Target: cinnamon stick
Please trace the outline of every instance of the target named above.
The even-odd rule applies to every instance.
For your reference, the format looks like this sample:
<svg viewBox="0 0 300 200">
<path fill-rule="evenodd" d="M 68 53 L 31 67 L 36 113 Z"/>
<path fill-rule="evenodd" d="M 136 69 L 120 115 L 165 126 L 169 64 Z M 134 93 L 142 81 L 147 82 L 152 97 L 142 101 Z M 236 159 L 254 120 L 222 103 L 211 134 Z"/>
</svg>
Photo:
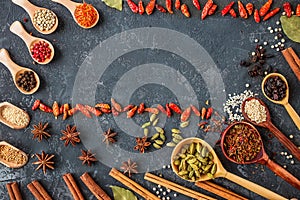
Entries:
<svg viewBox="0 0 300 200">
<path fill-rule="evenodd" d="M 287 62 L 294 73 L 300 82 L 300 60 L 299 58 L 291 47 L 288 48 L 283 50 L 282 53 Z"/>
<path fill-rule="evenodd" d="M 86 172 L 80 177 L 83 182 L 93 194 L 98 200 L 111 200 L 111 199 L 99 185 L 97 185 L 97 184 L 87 172 Z"/>
<path fill-rule="evenodd" d="M 220 186 L 209 181 L 204 181 L 202 182 L 196 182 L 195 185 L 199 187 L 215 194 L 226 199 L 231 200 L 248 200 L 248 199 L 237 194 L 227 189 Z"/>
<path fill-rule="evenodd" d="M 22 196 L 20 191 L 18 187 L 18 184 L 15 182 L 14 181 L 11 185 L 11 187 L 12 189 L 16 200 L 22 200 Z"/>
<path fill-rule="evenodd" d="M 180 185 L 167 180 L 149 173 L 146 173 L 144 177 L 145 180 L 152 182 L 156 184 L 160 184 L 160 185 L 165 187 L 182 194 L 189 197 L 197 199 L 210 200 L 216 200 L 213 198 L 195 191 L 187 188 Z"/>
<path fill-rule="evenodd" d="M 7 183 L 6 186 L 10 200 L 16 200 L 14 193 L 11 186 L 12 183 Z"/>
<path fill-rule="evenodd" d="M 84 198 L 82 194 L 73 177 L 70 173 L 68 173 L 63 175 L 63 179 L 65 182 L 72 195 L 74 199 L 75 200 L 84 200 Z"/>
<path fill-rule="evenodd" d="M 27 185 L 27 187 L 37 200 L 52 200 L 52 199 L 40 183 L 36 180 L 34 181 L 33 181 Z"/>
<path fill-rule="evenodd" d="M 149 200 L 160 200 L 157 196 L 153 194 L 146 189 L 144 188 L 140 185 L 129 178 L 122 173 L 117 170 L 118 169 L 112 168 L 109 174 L 111 176 L 129 188 L 144 198 L 144 199 Z"/>
<path fill-rule="evenodd" d="M 29 183 L 27 186 L 27 187 L 29 190 L 37 200 L 44 200 L 43 196 L 42 196 L 32 183 Z"/>
</svg>

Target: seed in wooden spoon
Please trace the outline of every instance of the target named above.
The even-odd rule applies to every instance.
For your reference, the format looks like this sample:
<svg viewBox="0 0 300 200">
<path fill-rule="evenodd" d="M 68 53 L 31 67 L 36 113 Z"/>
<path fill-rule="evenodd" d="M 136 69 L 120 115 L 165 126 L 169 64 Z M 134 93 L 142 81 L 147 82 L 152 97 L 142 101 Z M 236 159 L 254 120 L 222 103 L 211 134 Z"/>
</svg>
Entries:
<svg viewBox="0 0 300 200">
<path fill-rule="evenodd" d="M 247 115 L 251 120 L 251 121 L 255 121 L 257 123 L 265 122 L 267 117 L 267 113 L 265 107 L 262 105 L 260 103 L 257 99 L 253 99 L 249 101 L 246 101 L 245 106 L 245 112 Z"/>
<path fill-rule="evenodd" d="M 32 56 L 37 62 L 43 62 L 47 59 L 50 59 L 52 53 L 48 43 L 44 41 L 40 41 L 35 43 L 30 47 Z"/>
<path fill-rule="evenodd" d="M 13 107 L 9 106 L 5 106 L 2 110 L 1 115 L 4 119 L 13 124 L 17 126 L 24 126 L 28 125 L 29 121 L 28 116 L 22 111 Z"/>
<path fill-rule="evenodd" d="M 47 31 L 53 28 L 56 22 L 56 18 L 54 13 L 51 11 L 47 9 L 42 9 L 35 11 L 33 18 L 33 24 L 39 28 L 41 32 L 42 31 Z"/>
<path fill-rule="evenodd" d="M 27 161 L 26 157 L 21 153 L 13 148 L 6 145 L 1 145 L 0 148 L 0 158 L 8 162 L 10 162 L 16 164 L 22 164 Z"/>
<path fill-rule="evenodd" d="M 20 87 L 24 90 L 28 92 L 35 88 L 37 83 L 37 81 L 36 81 L 34 73 L 31 71 L 24 71 L 24 73 L 20 73 L 18 76 L 16 81 L 18 86 Z"/>
</svg>

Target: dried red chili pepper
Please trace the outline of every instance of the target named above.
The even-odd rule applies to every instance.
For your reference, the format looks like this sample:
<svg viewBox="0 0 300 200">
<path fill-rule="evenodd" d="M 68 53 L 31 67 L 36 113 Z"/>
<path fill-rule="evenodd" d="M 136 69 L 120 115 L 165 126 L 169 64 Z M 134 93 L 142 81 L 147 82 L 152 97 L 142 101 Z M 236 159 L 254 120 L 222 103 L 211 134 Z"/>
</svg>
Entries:
<svg viewBox="0 0 300 200">
<path fill-rule="evenodd" d="M 89 106 L 90 105 L 85 105 L 85 107 L 88 111 L 96 116 L 98 116 L 102 115 L 102 112 L 96 108 Z"/>
<path fill-rule="evenodd" d="M 254 14 L 254 19 L 256 23 L 260 23 L 260 18 L 258 9 L 255 9 Z"/>
<path fill-rule="evenodd" d="M 119 114 L 119 113 L 113 106 L 112 109 L 111 108 L 113 116 L 118 116 Z"/>
<path fill-rule="evenodd" d="M 296 8 L 296 14 L 295 12 L 296 16 L 300 16 L 300 4 L 298 4 Z"/>
<path fill-rule="evenodd" d="M 78 110 L 75 106 L 74 108 L 68 110 L 68 116 L 71 116 L 75 114 Z"/>
<path fill-rule="evenodd" d="M 152 113 L 157 115 L 158 113 L 159 115 L 159 110 L 156 108 L 145 108 L 145 112 L 147 112 Z"/>
<path fill-rule="evenodd" d="M 60 109 L 59 107 L 59 113 L 60 115 L 63 114 L 64 105 L 61 105 Z"/>
<path fill-rule="evenodd" d="M 167 115 L 167 111 L 165 109 L 162 105 L 158 104 L 157 107 L 159 110 L 160 111 L 164 114 Z"/>
<path fill-rule="evenodd" d="M 54 101 L 53 105 L 52 106 L 53 114 L 55 117 L 56 120 L 57 118 L 60 114 L 60 108 L 57 102 L 58 101 Z"/>
<path fill-rule="evenodd" d="M 144 112 L 145 108 L 145 104 L 144 103 L 140 103 L 140 104 L 137 111 L 139 113 L 137 114 L 142 114 Z"/>
<path fill-rule="evenodd" d="M 263 21 L 265 21 L 277 14 L 280 10 L 279 6 L 278 8 L 276 8 L 271 11 L 266 15 L 265 16 L 263 19 Z"/>
<path fill-rule="evenodd" d="M 194 6 L 195 6 L 197 10 L 200 10 L 201 9 L 200 4 L 198 0 L 194 0 L 192 1 Z"/>
<path fill-rule="evenodd" d="M 234 18 L 238 17 L 237 16 L 237 15 L 234 9 L 232 7 L 229 12 L 230 15 Z"/>
<path fill-rule="evenodd" d="M 40 103 L 39 108 L 40 110 L 44 112 L 51 113 L 53 112 L 52 108 L 49 107 L 42 103 Z"/>
<path fill-rule="evenodd" d="M 127 118 L 132 118 L 135 114 L 137 110 L 137 106 L 135 106 L 127 112 Z"/>
<path fill-rule="evenodd" d="M 179 106 L 172 102 L 168 104 L 168 107 L 173 111 L 176 113 L 181 114 L 182 112 Z"/>
<path fill-rule="evenodd" d="M 202 107 L 201 112 L 201 119 L 203 120 L 205 118 L 206 114 L 207 111 L 205 107 Z"/>
<path fill-rule="evenodd" d="M 283 5 L 283 8 L 286 13 L 286 15 L 289 19 L 292 15 L 292 11 L 291 4 L 289 2 L 285 2 Z"/>
<path fill-rule="evenodd" d="M 146 10 L 147 15 L 151 15 L 153 12 L 155 7 L 156 1 L 157 0 L 150 0 L 150 1 L 147 5 L 145 10 Z"/>
<path fill-rule="evenodd" d="M 142 0 L 140 0 L 138 4 L 138 6 L 139 10 L 138 10 L 140 15 L 144 15 L 143 14 L 145 11 Z"/>
<path fill-rule="evenodd" d="M 207 110 L 207 112 L 205 118 L 208 119 L 210 118 L 213 112 L 213 108 L 211 107 L 210 106 Z"/>
<path fill-rule="evenodd" d="M 123 108 L 123 112 L 126 112 L 130 110 L 135 106 L 131 104 L 127 105 L 127 106 Z"/>
<path fill-rule="evenodd" d="M 76 106 L 77 110 L 78 110 L 87 117 L 90 118 L 91 118 L 91 116 L 89 112 L 84 105 L 80 104 L 76 104 Z"/>
<path fill-rule="evenodd" d="M 33 111 L 39 108 L 39 106 L 41 102 L 38 98 L 37 101 L 36 99 L 33 105 L 32 108 Z"/>
<path fill-rule="evenodd" d="M 214 5 L 209 9 L 208 14 L 209 16 L 214 14 L 217 8 L 217 5 L 216 4 L 212 4 Z"/>
<path fill-rule="evenodd" d="M 208 0 L 203 8 L 201 17 L 203 21 L 205 19 L 208 14 L 209 9 L 211 8 L 213 4 L 213 0 Z"/>
<path fill-rule="evenodd" d="M 138 13 L 139 9 L 137 5 L 131 0 L 127 0 L 127 3 L 132 12 L 137 13 Z"/>
<path fill-rule="evenodd" d="M 268 12 L 270 8 L 273 1 L 274 0 L 269 0 L 260 8 L 259 13 L 259 14 L 261 17 L 265 16 Z"/>
<path fill-rule="evenodd" d="M 251 3 L 247 3 L 246 5 L 246 9 L 249 15 L 252 15 L 254 8 L 253 4 Z"/>
<path fill-rule="evenodd" d="M 166 13 L 167 11 L 164 7 L 158 4 L 156 4 L 156 9 L 163 13 Z"/>
<path fill-rule="evenodd" d="M 171 110 L 168 103 L 167 102 L 166 107 L 167 117 L 171 117 L 172 113 L 171 114 Z"/>
<path fill-rule="evenodd" d="M 111 101 L 112 107 L 116 109 L 116 111 L 121 112 L 122 112 L 122 108 L 120 104 L 113 98 L 111 98 Z"/>
<path fill-rule="evenodd" d="M 98 103 L 100 104 L 96 104 L 95 107 L 98 108 L 110 109 L 110 105 L 105 103 Z"/>
<path fill-rule="evenodd" d="M 234 4 L 236 2 L 233 1 L 231 2 L 227 5 L 225 6 L 221 12 L 222 16 L 225 16 L 230 10 Z"/>
<path fill-rule="evenodd" d="M 199 117 L 201 115 L 199 109 L 198 111 L 198 107 L 197 109 L 194 105 L 190 105 L 191 108 L 195 115 Z"/>
<path fill-rule="evenodd" d="M 174 13 L 172 9 L 172 0 L 166 0 L 166 5 L 167 11 L 171 14 L 173 14 Z"/>
<path fill-rule="evenodd" d="M 189 18 L 190 17 L 190 13 L 188 9 L 188 6 L 186 4 L 182 4 L 181 6 L 181 10 L 182 14 L 183 14 L 187 17 Z"/>
<path fill-rule="evenodd" d="M 100 107 L 100 111 L 107 114 L 111 113 L 111 109 L 101 108 Z"/>
<path fill-rule="evenodd" d="M 181 5 L 181 4 L 180 0 L 175 0 L 175 7 L 178 11 L 180 9 Z"/>
<path fill-rule="evenodd" d="M 191 107 L 186 108 L 182 113 L 181 116 L 181 122 L 185 122 L 189 119 L 191 112 Z"/>
<path fill-rule="evenodd" d="M 247 11 L 246 10 L 242 2 L 240 1 L 238 1 L 238 8 L 240 17 L 241 17 L 245 19 L 249 18 L 248 17 Z"/>
<path fill-rule="evenodd" d="M 68 116 L 69 104 L 64 104 L 63 107 L 63 120 L 66 120 Z"/>
</svg>

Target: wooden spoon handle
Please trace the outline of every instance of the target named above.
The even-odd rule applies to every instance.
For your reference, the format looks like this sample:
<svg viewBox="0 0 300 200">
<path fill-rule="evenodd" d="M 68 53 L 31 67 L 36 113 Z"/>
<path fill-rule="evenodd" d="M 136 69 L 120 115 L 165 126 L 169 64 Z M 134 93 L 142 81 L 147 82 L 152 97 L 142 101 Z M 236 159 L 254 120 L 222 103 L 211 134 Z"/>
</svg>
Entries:
<svg viewBox="0 0 300 200">
<path fill-rule="evenodd" d="M 79 3 L 72 2 L 71 0 L 51 0 L 54 2 L 61 4 L 67 8 L 71 13 L 74 17 L 74 13 L 75 11 L 78 4 L 79 6 Z"/>
<path fill-rule="evenodd" d="M 12 61 L 7 50 L 3 48 L 3 49 L 0 50 L 0 62 L 4 64 L 9 70 L 13 76 L 20 70 L 20 67 Z"/>
<path fill-rule="evenodd" d="M 275 125 L 271 123 L 266 123 L 266 128 L 268 128 L 278 139 L 293 155 L 295 157 L 300 161 L 300 149 L 296 148 L 298 147 L 292 143 L 280 130 L 279 131 Z"/>
<path fill-rule="evenodd" d="M 299 190 L 300 190 L 300 181 L 295 177 L 279 165 L 271 160 L 269 158 L 266 163 L 267 168 L 268 167 L 276 174 L 286 181 Z"/>
<path fill-rule="evenodd" d="M 242 178 L 236 175 L 229 172 L 228 171 L 224 178 L 226 178 L 231 181 L 236 183 L 259 195 L 268 199 L 285 200 L 287 200 L 287 198 L 283 197 L 282 196 L 271 191 L 259 185 Z"/>
<path fill-rule="evenodd" d="M 34 37 L 27 33 L 27 32 L 24 28 L 22 24 L 18 21 L 15 21 L 10 27 L 10 31 L 15 34 L 19 36 L 26 44 L 29 48 L 31 44 L 34 38 Z"/>
<path fill-rule="evenodd" d="M 12 0 L 13 3 L 21 7 L 26 10 L 27 13 L 32 17 L 31 15 L 33 15 L 35 10 L 36 10 L 40 7 L 38 7 L 32 4 L 27 0 Z"/>
<path fill-rule="evenodd" d="M 299 130 L 300 130 L 300 118 L 299 116 L 293 108 L 289 103 L 285 104 L 284 105 L 284 106 L 286 109 L 288 113 Z"/>
</svg>

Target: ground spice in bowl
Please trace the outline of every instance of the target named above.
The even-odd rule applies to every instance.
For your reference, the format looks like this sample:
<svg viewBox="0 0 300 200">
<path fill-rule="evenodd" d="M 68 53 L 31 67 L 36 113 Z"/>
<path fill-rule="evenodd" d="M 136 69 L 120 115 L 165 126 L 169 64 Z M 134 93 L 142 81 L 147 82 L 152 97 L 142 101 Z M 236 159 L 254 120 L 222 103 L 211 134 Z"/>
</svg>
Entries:
<svg viewBox="0 0 300 200">
<path fill-rule="evenodd" d="M 17 109 L 11 106 L 6 106 L 2 109 L 1 114 L 1 115 L 5 120 L 14 125 L 19 126 L 21 127 L 26 126 L 29 124 L 29 119 L 26 113 L 23 111 L 19 109 Z"/>
<path fill-rule="evenodd" d="M 266 121 L 267 119 L 267 113 L 265 107 L 261 104 L 260 103 L 257 99 L 253 99 L 245 102 L 245 106 L 244 108 L 245 112 L 249 118 L 253 121 L 257 123 L 261 123 Z"/>
</svg>

